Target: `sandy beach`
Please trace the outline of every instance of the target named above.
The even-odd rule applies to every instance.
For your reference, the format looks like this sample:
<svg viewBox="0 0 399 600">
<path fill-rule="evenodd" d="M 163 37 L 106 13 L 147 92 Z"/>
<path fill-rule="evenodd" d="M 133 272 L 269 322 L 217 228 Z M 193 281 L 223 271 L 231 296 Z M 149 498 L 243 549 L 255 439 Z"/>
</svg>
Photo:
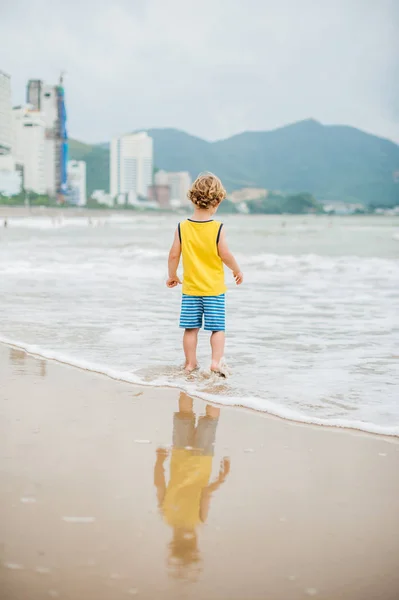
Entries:
<svg viewBox="0 0 399 600">
<path fill-rule="evenodd" d="M 399 447 L 397 438 L 384 438 L 358 432 L 297 424 L 242 409 L 222 408 L 210 407 L 175 390 L 137 387 L 50 361 L 42 360 L 2 344 L 0 348 L 1 490 L 0 587 L 2 600 L 33 600 L 50 597 L 74 600 L 114 600 L 136 596 L 140 598 L 254 599 L 293 600 L 310 597 L 324 599 L 395 600 L 399 594 L 399 478 Z M 216 432 L 214 450 L 203 454 L 176 446 L 179 409 L 192 410 L 197 417 L 208 414 L 200 423 L 213 426 L 207 444 Z M 192 481 L 200 470 L 206 475 L 201 484 L 201 503 L 194 493 L 176 502 L 175 512 L 166 509 L 171 463 L 179 454 L 186 453 Z"/>
</svg>

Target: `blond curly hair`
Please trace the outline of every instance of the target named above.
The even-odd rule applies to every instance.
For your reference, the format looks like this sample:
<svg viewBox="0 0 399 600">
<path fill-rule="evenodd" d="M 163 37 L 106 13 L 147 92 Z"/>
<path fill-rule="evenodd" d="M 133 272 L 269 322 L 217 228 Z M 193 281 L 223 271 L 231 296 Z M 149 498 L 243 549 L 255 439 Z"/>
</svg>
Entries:
<svg viewBox="0 0 399 600">
<path fill-rule="evenodd" d="M 226 196 L 226 192 L 220 179 L 216 175 L 206 172 L 208 173 L 201 173 L 194 182 L 188 193 L 188 197 L 199 209 L 207 209 L 218 206 Z"/>
</svg>

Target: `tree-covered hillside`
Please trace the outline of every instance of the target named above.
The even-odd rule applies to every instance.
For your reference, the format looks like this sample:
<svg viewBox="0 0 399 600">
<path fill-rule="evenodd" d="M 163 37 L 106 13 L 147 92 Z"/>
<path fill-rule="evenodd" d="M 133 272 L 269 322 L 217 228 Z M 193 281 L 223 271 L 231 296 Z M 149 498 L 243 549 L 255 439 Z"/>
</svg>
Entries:
<svg viewBox="0 0 399 600">
<path fill-rule="evenodd" d="M 219 175 L 229 191 L 246 187 L 261 187 L 290 194 L 305 190 L 312 194 L 319 200 L 337 200 L 391 206 L 399 203 L 399 146 L 392 142 L 347 126 L 325 126 L 313 120 L 306 120 L 269 132 L 246 132 L 221 141 L 209 142 L 175 129 L 151 129 L 147 131 L 154 140 L 154 162 L 156 167 L 170 171 L 188 170 L 193 178 L 201 171 L 209 170 Z M 107 144 L 91 146 L 70 140 L 70 158 L 87 160 L 88 193 L 97 188 L 109 188 L 109 156 Z"/>
<path fill-rule="evenodd" d="M 87 192 L 89 197 L 95 189 L 109 189 L 109 149 L 100 147 L 99 145 L 88 145 L 72 139 L 69 139 L 69 158 L 75 160 L 82 160 L 86 161 Z"/>
</svg>

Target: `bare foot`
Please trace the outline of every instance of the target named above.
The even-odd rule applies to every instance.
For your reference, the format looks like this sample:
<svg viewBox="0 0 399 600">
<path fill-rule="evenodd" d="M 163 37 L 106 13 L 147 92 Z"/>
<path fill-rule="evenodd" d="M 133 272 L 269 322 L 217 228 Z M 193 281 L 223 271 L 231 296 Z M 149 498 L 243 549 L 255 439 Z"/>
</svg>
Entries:
<svg viewBox="0 0 399 600">
<path fill-rule="evenodd" d="M 211 369 L 211 372 L 218 376 L 222 378 L 226 378 L 226 375 L 219 370 L 213 369 Z"/>
<path fill-rule="evenodd" d="M 214 373 L 220 377 L 225 378 L 227 378 L 230 373 L 225 362 L 223 358 L 220 362 L 221 363 L 212 362 L 211 367 L 210 369 L 212 373 Z"/>
<path fill-rule="evenodd" d="M 197 364 L 193 366 L 194 365 L 188 364 L 186 364 L 184 368 L 184 370 L 186 374 L 190 374 L 199 368 Z"/>
</svg>

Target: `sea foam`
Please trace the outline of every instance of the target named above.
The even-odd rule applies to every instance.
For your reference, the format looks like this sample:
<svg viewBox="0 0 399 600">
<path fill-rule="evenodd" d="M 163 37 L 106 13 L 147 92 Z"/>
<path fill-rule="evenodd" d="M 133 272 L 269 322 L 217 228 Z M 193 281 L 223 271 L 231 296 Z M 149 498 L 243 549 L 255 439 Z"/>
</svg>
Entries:
<svg viewBox="0 0 399 600">
<path fill-rule="evenodd" d="M 355 420 L 340 418 L 327 419 L 310 416 L 264 399 L 253 397 L 235 397 L 206 393 L 198 389 L 192 379 L 188 381 L 182 377 L 180 381 L 172 382 L 166 378 L 159 378 L 150 382 L 145 380 L 131 372 L 119 370 L 49 350 L 33 344 L 28 344 L 18 341 L 12 340 L 0 335 L 0 342 L 24 351 L 31 355 L 50 360 L 80 369 L 100 374 L 115 380 L 147 387 L 170 387 L 182 390 L 205 401 L 215 404 L 227 406 L 233 406 L 250 409 L 287 420 L 305 424 L 357 430 L 380 435 L 399 437 L 399 426 L 386 426 Z"/>
</svg>

